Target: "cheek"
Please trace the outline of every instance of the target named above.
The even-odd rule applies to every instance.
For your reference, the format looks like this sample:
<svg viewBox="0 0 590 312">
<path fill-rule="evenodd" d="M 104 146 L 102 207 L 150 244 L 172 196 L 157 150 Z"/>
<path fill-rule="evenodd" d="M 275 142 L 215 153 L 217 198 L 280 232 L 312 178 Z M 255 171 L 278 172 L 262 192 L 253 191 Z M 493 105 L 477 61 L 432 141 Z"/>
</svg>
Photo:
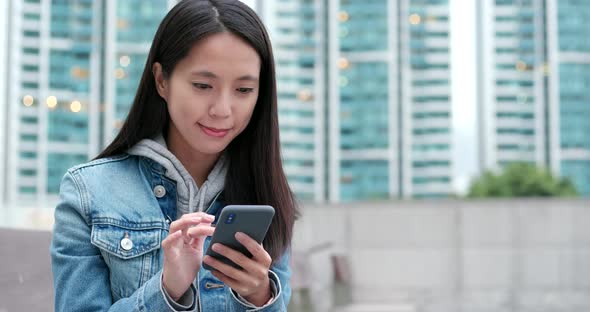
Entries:
<svg viewBox="0 0 590 312">
<path fill-rule="evenodd" d="M 202 114 L 204 110 L 204 105 L 197 105 L 197 103 L 205 103 L 207 99 L 198 97 L 193 94 L 190 90 L 175 90 L 178 91 L 173 93 L 168 102 L 168 109 L 170 114 L 173 121 L 178 122 L 194 119 Z"/>
<path fill-rule="evenodd" d="M 176 125 L 178 127 L 182 124 L 184 123 L 184 116 L 187 116 L 186 115 L 182 110 L 182 108 L 177 105 L 168 104 L 168 108 L 170 119 L 170 121 Z"/>
<path fill-rule="evenodd" d="M 187 107 L 180 99 L 172 97 L 170 97 L 167 104 L 169 113 L 173 121 L 178 121 L 182 120 L 184 116 L 186 116 Z"/>
<path fill-rule="evenodd" d="M 239 115 L 238 113 L 240 119 L 241 125 L 240 132 L 244 130 L 248 125 L 251 120 L 255 107 L 257 104 L 257 100 L 256 99 L 247 103 L 244 103 L 243 110 L 240 110 Z"/>
</svg>

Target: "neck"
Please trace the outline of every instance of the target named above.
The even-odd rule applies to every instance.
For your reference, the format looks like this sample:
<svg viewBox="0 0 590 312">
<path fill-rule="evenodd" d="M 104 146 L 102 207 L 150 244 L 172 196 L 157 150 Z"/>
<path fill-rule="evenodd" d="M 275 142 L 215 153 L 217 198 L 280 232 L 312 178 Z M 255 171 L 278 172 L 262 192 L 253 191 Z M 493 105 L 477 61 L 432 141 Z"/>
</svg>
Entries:
<svg viewBox="0 0 590 312">
<path fill-rule="evenodd" d="M 179 160 L 191 175 L 199 188 L 206 180 L 210 172 L 211 172 L 219 158 L 220 154 L 204 154 L 190 148 L 190 146 L 180 135 L 172 136 L 168 134 L 166 139 L 168 148 Z"/>
</svg>

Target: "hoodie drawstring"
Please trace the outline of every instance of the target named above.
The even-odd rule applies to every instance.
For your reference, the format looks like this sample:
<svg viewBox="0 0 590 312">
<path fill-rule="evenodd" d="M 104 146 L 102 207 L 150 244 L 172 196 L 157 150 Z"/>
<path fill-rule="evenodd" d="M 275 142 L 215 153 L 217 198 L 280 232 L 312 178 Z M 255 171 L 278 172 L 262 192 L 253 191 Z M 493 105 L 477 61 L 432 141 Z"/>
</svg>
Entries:
<svg viewBox="0 0 590 312">
<path fill-rule="evenodd" d="M 201 187 L 200 192 L 199 204 L 198 211 L 204 211 L 204 207 L 205 195 L 207 191 L 208 185 L 207 181 L 205 181 Z"/>
</svg>

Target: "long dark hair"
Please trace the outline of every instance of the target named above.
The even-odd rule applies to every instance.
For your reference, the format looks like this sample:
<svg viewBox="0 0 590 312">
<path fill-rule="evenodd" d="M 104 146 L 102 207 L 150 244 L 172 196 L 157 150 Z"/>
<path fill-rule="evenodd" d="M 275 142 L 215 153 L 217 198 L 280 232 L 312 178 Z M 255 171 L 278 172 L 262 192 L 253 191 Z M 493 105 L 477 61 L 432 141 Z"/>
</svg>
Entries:
<svg viewBox="0 0 590 312">
<path fill-rule="evenodd" d="M 167 133 L 170 118 L 165 101 L 157 92 L 152 67 L 155 62 L 160 62 L 165 78 L 171 75 L 177 63 L 185 57 L 194 44 L 208 35 L 224 32 L 229 32 L 243 39 L 256 50 L 261 60 L 259 94 L 252 117 L 246 129 L 229 144 L 227 148 L 229 167 L 224 189 L 225 204 L 261 204 L 272 205 L 276 210 L 275 216 L 264 242 L 265 249 L 275 261 L 280 258 L 281 254 L 290 246 L 294 221 L 297 215 L 297 206 L 283 170 L 280 151 L 276 85 L 274 60 L 269 37 L 260 19 L 248 6 L 237 0 L 182 0 L 166 16 L 161 23 L 154 38 L 132 107 L 120 131 L 114 140 L 97 158 L 104 158 L 124 153 L 142 139 L 155 137 L 158 133 Z"/>
</svg>

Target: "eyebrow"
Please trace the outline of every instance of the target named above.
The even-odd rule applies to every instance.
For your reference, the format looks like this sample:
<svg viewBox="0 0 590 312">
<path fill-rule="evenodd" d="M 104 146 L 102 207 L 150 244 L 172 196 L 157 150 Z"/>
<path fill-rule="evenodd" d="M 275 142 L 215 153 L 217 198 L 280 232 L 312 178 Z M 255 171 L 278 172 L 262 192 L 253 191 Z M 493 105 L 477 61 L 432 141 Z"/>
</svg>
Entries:
<svg viewBox="0 0 590 312">
<path fill-rule="evenodd" d="M 204 70 L 202 71 L 196 71 L 191 73 L 191 75 L 196 76 L 201 76 L 203 77 L 215 79 L 219 78 L 218 76 L 213 73 L 209 71 Z M 238 78 L 236 79 L 239 81 L 254 81 L 254 82 L 258 81 L 258 78 L 251 75 L 245 75 Z"/>
</svg>

